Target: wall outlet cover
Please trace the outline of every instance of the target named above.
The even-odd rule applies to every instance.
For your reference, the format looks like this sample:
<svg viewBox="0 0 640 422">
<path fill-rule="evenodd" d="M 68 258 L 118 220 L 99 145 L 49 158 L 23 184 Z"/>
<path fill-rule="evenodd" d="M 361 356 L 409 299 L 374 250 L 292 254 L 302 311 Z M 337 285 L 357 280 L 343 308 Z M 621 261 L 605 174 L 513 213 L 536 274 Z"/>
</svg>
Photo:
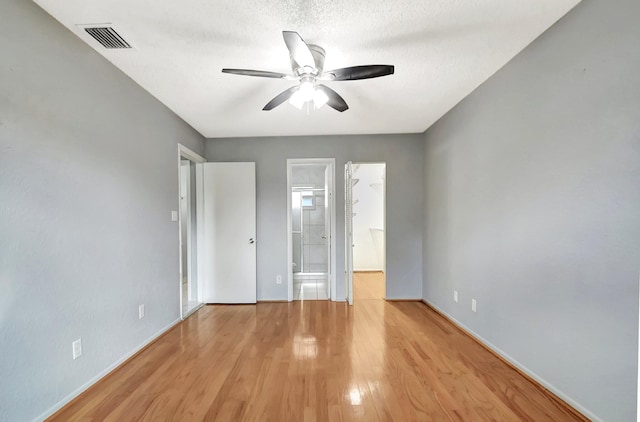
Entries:
<svg viewBox="0 0 640 422">
<path fill-rule="evenodd" d="M 476 299 L 472 299 L 471 304 L 471 308 L 473 312 L 476 312 L 477 306 L 477 304 Z"/>
<path fill-rule="evenodd" d="M 456 290 L 454 290 L 453 298 L 454 302 L 456 302 L 457 303 L 459 299 L 458 296 L 458 291 Z"/>
<path fill-rule="evenodd" d="M 276 284 L 282 284 L 282 277 L 281 275 L 277 275 L 276 278 Z"/>
<path fill-rule="evenodd" d="M 139 319 L 140 319 L 144 318 L 145 314 L 145 308 L 144 304 L 140 304 L 142 305 L 139 305 Z"/>
</svg>

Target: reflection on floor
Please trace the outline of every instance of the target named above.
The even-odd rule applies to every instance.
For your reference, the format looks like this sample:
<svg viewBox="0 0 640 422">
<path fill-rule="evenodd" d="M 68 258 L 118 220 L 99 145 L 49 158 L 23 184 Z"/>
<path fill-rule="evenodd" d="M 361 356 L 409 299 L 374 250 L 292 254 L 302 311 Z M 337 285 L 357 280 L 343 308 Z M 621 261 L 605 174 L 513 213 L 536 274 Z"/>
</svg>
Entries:
<svg viewBox="0 0 640 422">
<path fill-rule="evenodd" d="M 294 300 L 329 300 L 328 291 L 328 283 L 326 275 L 294 275 L 293 288 Z"/>
<path fill-rule="evenodd" d="M 353 277 L 353 294 L 354 300 L 377 300 L 384 299 L 386 295 L 385 277 L 384 272 L 381 271 L 377 272 L 354 272 Z"/>
</svg>

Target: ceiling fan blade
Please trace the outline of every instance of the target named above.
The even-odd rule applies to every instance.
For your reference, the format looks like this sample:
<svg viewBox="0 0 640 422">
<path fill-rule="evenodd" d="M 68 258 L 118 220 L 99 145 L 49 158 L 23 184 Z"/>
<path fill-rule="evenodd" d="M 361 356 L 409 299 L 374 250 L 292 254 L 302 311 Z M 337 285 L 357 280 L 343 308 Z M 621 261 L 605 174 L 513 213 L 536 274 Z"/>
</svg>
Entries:
<svg viewBox="0 0 640 422">
<path fill-rule="evenodd" d="M 340 112 L 344 112 L 349 108 L 347 104 L 343 98 L 336 92 L 330 88 L 323 84 L 319 84 L 316 88 L 322 91 L 326 94 L 329 99 L 326 104 Z"/>
<path fill-rule="evenodd" d="M 334 81 L 355 80 L 374 78 L 390 75 L 394 73 L 394 65 L 365 65 L 363 66 L 356 66 L 337 69 L 325 72 L 320 78 Z"/>
<path fill-rule="evenodd" d="M 293 31 L 283 31 L 283 38 L 293 60 L 298 66 L 303 67 L 307 66 L 312 68 L 316 68 L 315 60 L 308 46 L 298 33 Z"/>
<path fill-rule="evenodd" d="M 280 73 L 266 71 L 246 69 L 233 69 L 223 68 L 222 71 L 224 73 L 241 75 L 248 76 L 260 77 L 275 78 L 286 78 L 287 75 Z"/>
<path fill-rule="evenodd" d="M 268 111 L 280 105 L 289 99 L 299 88 L 298 86 L 294 86 L 279 94 L 270 101 L 263 107 L 263 111 Z"/>
</svg>

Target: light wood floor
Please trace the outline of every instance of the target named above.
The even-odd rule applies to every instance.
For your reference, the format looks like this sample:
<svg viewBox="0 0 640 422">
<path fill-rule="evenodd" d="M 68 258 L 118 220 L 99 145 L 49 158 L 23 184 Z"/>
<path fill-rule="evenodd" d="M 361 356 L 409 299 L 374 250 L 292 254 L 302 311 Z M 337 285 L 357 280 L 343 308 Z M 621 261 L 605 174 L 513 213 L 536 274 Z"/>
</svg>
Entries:
<svg viewBox="0 0 640 422">
<path fill-rule="evenodd" d="M 347 421 L 351 420 L 374 421 L 554 421 L 579 420 L 542 391 L 423 304 L 416 302 L 384 302 L 378 294 L 360 290 L 361 278 L 354 286 L 354 306 L 326 301 L 312 301 L 235 306 L 206 306 L 55 415 L 51 420 L 144 421 Z"/>
<path fill-rule="evenodd" d="M 354 301 L 369 300 L 380 300 L 384 299 L 386 295 L 385 276 L 383 272 L 354 272 L 353 279 L 353 285 Z"/>
</svg>

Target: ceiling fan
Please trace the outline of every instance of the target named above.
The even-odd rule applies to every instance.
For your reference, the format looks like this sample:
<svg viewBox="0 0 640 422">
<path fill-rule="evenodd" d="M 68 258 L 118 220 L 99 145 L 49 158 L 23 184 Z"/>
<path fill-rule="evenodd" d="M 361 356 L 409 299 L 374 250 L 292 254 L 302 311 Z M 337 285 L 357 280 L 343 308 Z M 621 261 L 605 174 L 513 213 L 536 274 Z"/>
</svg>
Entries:
<svg viewBox="0 0 640 422">
<path fill-rule="evenodd" d="M 323 70 L 325 54 L 324 49 L 316 45 L 306 43 L 297 32 L 289 31 L 283 31 L 283 37 L 290 54 L 291 65 L 293 73 L 292 75 L 267 71 L 244 69 L 222 69 L 223 73 L 260 77 L 283 79 L 299 82 L 298 84 L 280 93 L 265 105 L 263 110 L 268 111 L 273 109 L 288 100 L 291 104 L 300 109 L 306 104 L 310 106 L 312 102 L 315 108 L 319 108 L 326 104 L 342 113 L 349 108 L 346 102 L 337 92 L 325 85 L 317 82 L 324 81 L 339 81 L 368 79 L 394 74 L 394 65 L 369 65 L 348 67 L 327 71 Z"/>
</svg>

